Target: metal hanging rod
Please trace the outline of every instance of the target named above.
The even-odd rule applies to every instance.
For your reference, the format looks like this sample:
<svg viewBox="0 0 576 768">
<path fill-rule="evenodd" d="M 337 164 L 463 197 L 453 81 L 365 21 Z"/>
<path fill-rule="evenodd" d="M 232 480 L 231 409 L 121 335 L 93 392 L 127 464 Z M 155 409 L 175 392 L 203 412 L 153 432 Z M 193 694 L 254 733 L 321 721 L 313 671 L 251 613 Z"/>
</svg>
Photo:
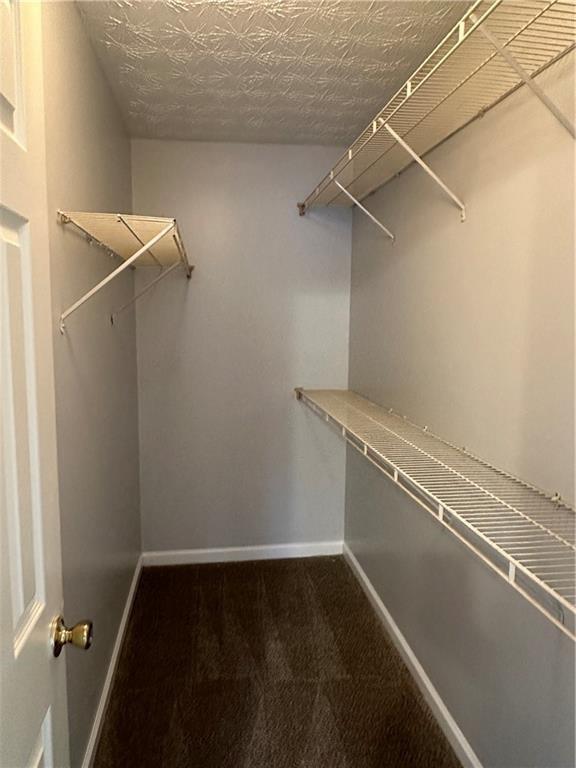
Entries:
<svg viewBox="0 0 576 768">
<path fill-rule="evenodd" d="M 348 196 L 361 211 L 362 211 L 394 242 L 395 237 L 385 225 L 383 224 L 354 197 L 338 180 L 335 180 L 335 184 L 341 189 L 344 194 Z"/>
<path fill-rule="evenodd" d="M 507 50 L 502 45 L 498 39 L 491 31 L 487 23 L 479 27 L 481 33 L 488 40 L 507 63 L 518 75 L 544 105 L 564 127 L 573 138 L 576 138 L 576 133 L 574 125 L 570 120 L 546 94 L 525 69 L 521 66 L 513 55 Z M 477 23 L 476 17 L 472 13 L 470 18 Z"/>
<path fill-rule="evenodd" d="M 405 140 L 396 133 L 388 123 L 384 123 L 384 128 L 411 156 L 424 170 L 441 188 L 455 204 L 460 209 L 462 222 L 465 222 L 466 213 L 464 204 L 423 160 L 410 146 Z"/>
<path fill-rule="evenodd" d="M 185 269 L 186 275 L 189 279 L 193 268 L 189 263 L 178 229 L 175 219 L 122 214 L 79 212 L 66 212 L 58 211 L 61 224 L 72 224 L 88 238 L 89 242 L 93 242 L 102 247 L 111 255 L 123 259 L 123 263 L 114 270 L 61 314 L 60 319 L 60 331 L 64 333 L 66 319 L 119 275 L 139 261 L 139 265 L 154 265 L 162 268 L 162 274 L 145 287 L 140 293 L 111 316 L 112 324 L 115 315 L 122 311 L 176 267 L 182 265 Z M 134 242 L 141 246 L 134 252 Z"/>
</svg>

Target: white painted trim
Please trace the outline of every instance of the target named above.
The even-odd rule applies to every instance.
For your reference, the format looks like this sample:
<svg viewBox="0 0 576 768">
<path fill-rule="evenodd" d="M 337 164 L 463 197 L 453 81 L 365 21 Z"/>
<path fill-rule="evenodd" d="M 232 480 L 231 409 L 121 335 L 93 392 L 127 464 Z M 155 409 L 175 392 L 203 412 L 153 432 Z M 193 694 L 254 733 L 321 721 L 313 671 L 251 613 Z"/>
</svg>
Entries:
<svg viewBox="0 0 576 768">
<path fill-rule="evenodd" d="M 454 719 L 413 651 L 360 564 L 346 543 L 343 544 L 343 554 L 359 583 L 391 637 L 425 699 L 456 754 L 465 768 L 482 768 L 482 764 Z"/>
<path fill-rule="evenodd" d="M 140 555 L 136 564 L 132 580 L 123 611 L 105 679 L 82 764 L 82 768 L 90 768 L 93 760 L 110 694 L 125 633 L 142 566 L 142 555 Z"/>
<path fill-rule="evenodd" d="M 154 551 L 142 552 L 142 566 L 156 566 L 240 561 L 293 558 L 332 555 L 341 555 L 343 551 L 343 541 L 327 541 L 319 542 L 295 543 L 221 548 Z"/>
</svg>

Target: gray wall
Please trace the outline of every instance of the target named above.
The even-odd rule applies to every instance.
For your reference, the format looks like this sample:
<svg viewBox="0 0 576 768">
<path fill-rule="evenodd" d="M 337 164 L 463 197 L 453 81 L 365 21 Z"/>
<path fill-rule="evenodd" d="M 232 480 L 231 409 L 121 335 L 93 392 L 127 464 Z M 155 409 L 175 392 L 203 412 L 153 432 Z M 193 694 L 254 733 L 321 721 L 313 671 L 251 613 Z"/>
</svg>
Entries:
<svg viewBox="0 0 576 768">
<path fill-rule="evenodd" d="M 45 45 L 48 199 L 51 216 L 50 245 L 54 314 L 56 393 L 65 618 L 70 623 L 87 616 L 95 622 L 95 642 L 89 653 L 66 652 L 72 766 L 80 766 L 140 547 L 135 321 L 128 315 L 120 327 L 110 327 L 109 311 L 133 295 L 133 277 L 127 273 L 69 319 L 65 337 L 58 332 L 58 317 L 61 311 L 111 271 L 110 258 L 71 231 L 56 224 L 56 210 L 130 211 L 131 207 L 130 148 L 117 108 L 96 63 L 74 3 L 44 3 L 43 26 Z"/>
<path fill-rule="evenodd" d="M 364 202 L 398 237 L 393 245 L 359 212 L 354 216 L 351 316 L 350 387 L 381 403 L 385 403 L 450 440 L 530 482 L 574 501 L 574 154 L 572 138 L 527 89 L 522 89 L 429 155 L 427 161 L 467 204 L 467 221 L 461 224 L 458 211 L 417 165 Z M 552 98 L 568 112 L 573 110 L 573 58 L 567 56 L 539 79 Z"/>
<path fill-rule="evenodd" d="M 574 643 L 470 551 L 369 463 L 362 459 L 354 449 L 349 449 L 347 468 L 347 505 L 346 540 L 449 710 L 485 768 L 574 768 L 574 677 Z"/>
<path fill-rule="evenodd" d="M 296 405 L 291 390 L 296 386 L 346 386 L 349 305 L 350 217 L 346 210 L 298 218 L 295 204 L 340 154 L 338 149 L 265 145 L 213 144 L 135 140 L 132 155 L 134 208 L 144 214 L 177 216 L 190 259 L 197 267 L 189 284 L 176 272 L 140 300 L 137 311 L 143 547 L 148 550 L 254 545 L 341 539 L 343 534 L 345 452 L 308 411 Z"/>
<path fill-rule="evenodd" d="M 468 219 L 465 224 L 421 169 L 413 167 L 365 202 L 398 236 L 393 246 L 357 211 L 354 216 L 351 309 L 350 388 L 405 415 L 533 483 L 573 499 L 574 319 L 574 172 L 572 139 L 524 88 L 430 154 L 426 160 L 468 204 Z M 351 451 L 347 461 L 346 539 L 476 753 L 486 766 L 504 768 L 568 768 L 574 764 L 574 645 L 558 630 L 371 466 Z M 539 78 L 548 93 L 568 111 L 572 105 L 571 63 L 567 58 Z"/>
</svg>

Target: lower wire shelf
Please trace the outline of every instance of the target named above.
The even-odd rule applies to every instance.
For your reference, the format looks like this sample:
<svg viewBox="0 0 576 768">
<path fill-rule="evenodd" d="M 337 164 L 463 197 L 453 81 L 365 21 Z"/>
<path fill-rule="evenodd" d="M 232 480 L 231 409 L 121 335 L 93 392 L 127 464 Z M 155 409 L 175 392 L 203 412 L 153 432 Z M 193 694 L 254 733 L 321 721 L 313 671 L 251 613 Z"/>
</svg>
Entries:
<svg viewBox="0 0 576 768">
<path fill-rule="evenodd" d="M 298 399 L 338 431 L 345 440 L 430 513 L 572 639 L 576 638 L 576 516 L 573 510 L 556 497 L 552 497 L 440 438 L 390 410 L 381 407 L 349 390 L 307 390 L 298 388 L 296 392 Z"/>
</svg>

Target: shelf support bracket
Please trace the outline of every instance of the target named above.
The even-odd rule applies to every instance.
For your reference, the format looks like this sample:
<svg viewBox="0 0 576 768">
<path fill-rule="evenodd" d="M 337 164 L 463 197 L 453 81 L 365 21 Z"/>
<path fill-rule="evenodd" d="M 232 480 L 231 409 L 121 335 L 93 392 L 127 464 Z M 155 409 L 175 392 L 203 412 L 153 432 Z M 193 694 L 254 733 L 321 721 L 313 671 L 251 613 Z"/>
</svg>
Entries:
<svg viewBox="0 0 576 768">
<path fill-rule="evenodd" d="M 574 125 L 570 120 L 546 94 L 530 75 L 519 63 L 510 52 L 506 49 L 492 32 L 488 28 L 486 23 L 479 25 L 478 29 L 508 64 L 531 90 L 543 104 L 563 126 L 573 138 L 576 138 L 576 131 Z M 477 24 L 477 18 L 471 13 L 470 18 Z"/>
<path fill-rule="evenodd" d="M 117 214 L 118 220 L 124 225 L 142 247 L 145 245 L 144 241 L 140 238 L 134 230 L 128 223 L 124 217 L 120 214 Z M 150 248 L 148 252 L 152 259 L 153 259 L 157 266 L 161 267 L 160 263 Z"/>
<path fill-rule="evenodd" d="M 113 312 L 110 318 L 112 324 L 114 324 L 115 317 L 132 305 L 138 301 L 141 296 L 142 296 L 174 270 L 180 267 L 185 267 L 188 272 L 188 269 L 185 263 L 181 261 L 180 262 L 176 262 L 166 269 L 162 269 L 161 273 L 156 278 L 152 280 L 140 291 L 136 295 L 117 310 Z M 194 267 L 190 265 L 190 270 L 194 270 Z"/>
<path fill-rule="evenodd" d="M 93 288 L 72 305 L 64 312 L 60 315 L 60 330 L 63 334 L 65 330 L 65 322 L 68 317 L 121 273 L 132 265 L 135 261 L 175 228 L 175 219 L 152 238 L 130 257 Z"/>
<path fill-rule="evenodd" d="M 441 188 L 460 210 L 462 223 L 465 219 L 466 213 L 464 204 L 437 175 L 407 143 L 407 142 L 395 132 L 388 123 L 384 123 L 384 127 L 389 134 L 394 138 L 396 142 L 402 146 L 423 169 Z"/>
<path fill-rule="evenodd" d="M 352 200 L 355 205 L 361 210 L 394 242 L 395 236 L 369 211 L 336 179 L 333 178 L 334 182 L 347 197 Z"/>
</svg>

